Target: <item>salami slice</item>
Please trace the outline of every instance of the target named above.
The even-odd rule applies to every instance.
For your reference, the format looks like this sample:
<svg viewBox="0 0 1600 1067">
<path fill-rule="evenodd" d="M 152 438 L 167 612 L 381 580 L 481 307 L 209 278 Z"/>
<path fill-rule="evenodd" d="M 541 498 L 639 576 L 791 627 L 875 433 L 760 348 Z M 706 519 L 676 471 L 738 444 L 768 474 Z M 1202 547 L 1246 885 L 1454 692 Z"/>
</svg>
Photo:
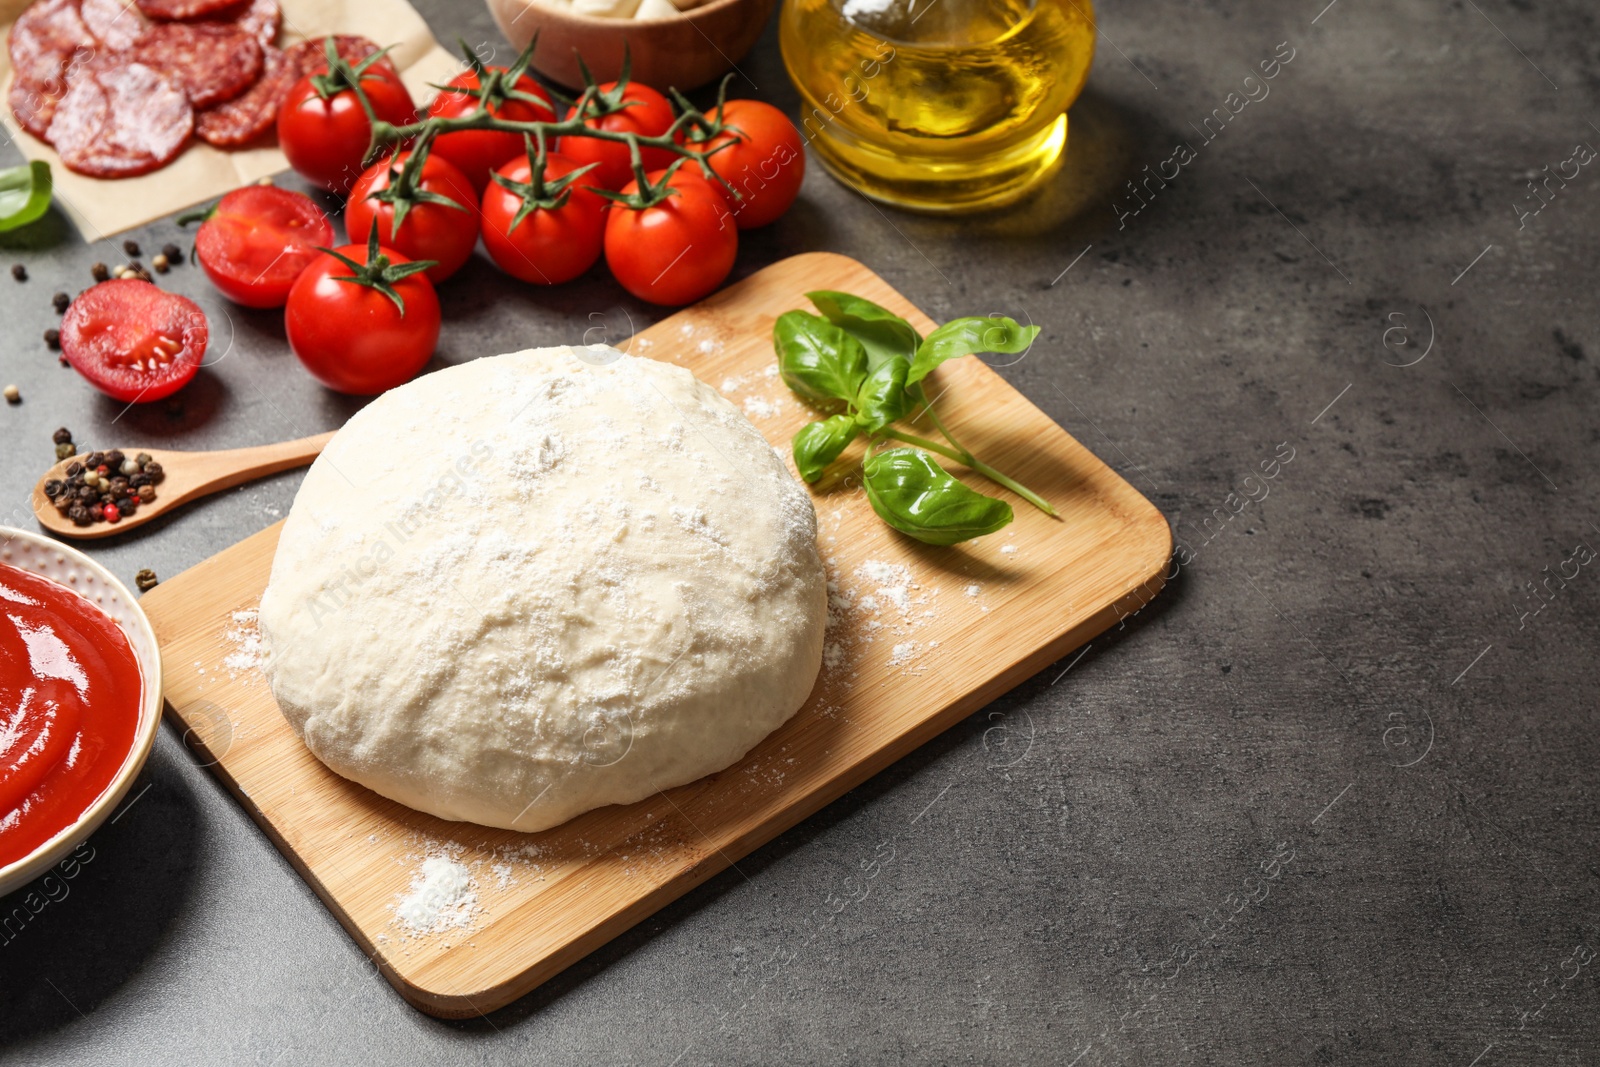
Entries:
<svg viewBox="0 0 1600 1067">
<path fill-rule="evenodd" d="M 220 13 L 235 5 L 239 0 L 135 0 L 141 12 L 152 19 L 165 20 L 187 20 L 200 18 Z"/>
<path fill-rule="evenodd" d="M 165 165 L 180 153 L 193 130 L 194 116 L 188 97 L 174 79 L 139 62 L 100 65 L 85 72 L 59 102 L 47 133 L 67 169 L 94 177 L 111 178 L 143 174 Z"/>
<path fill-rule="evenodd" d="M 275 45 L 283 17 L 278 0 L 245 0 L 218 14 L 199 20 L 204 23 L 228 25 L 252 36 L 265 48 Z"/>
<path fill-rule="evenodd" d="M 122 51 L 129 49 L 148 26 L 148 22 L 136 7 L 121 0 L 81 0 L 81 17 L 88 30 L 107 50 Z"/>
<path fill-rule="evenodd" d="M 262 72 L 263 55 L 261 46 L 254 37 L 228 26 L 169 22 L 155 24 L 143 33 L 128 54 L 130 60 L 169 74 L 183 87 L 194 107 L 201 108 L 234 98 L 254 84 Z"/>
<path fill-rule="evenodd" d="M 19 78 L 13 80 L 8 96 L 8 101 L 14 116 L 21 127 L 29 133 L 42 140 L 46 139 L 49 126 L 60 100 L 60 96 L 51 94 Z"/>
<path fill-rule="evenodd" d="M 16 80 L 27 83 L 49 95 L 59 97 L 65 90 L 67 68 L 93 57 L 99 50 L 99 43 L 82 20 L 77 0 L 37 0 L 22 11 L 11 28 L 8 40 L 8 51 Z"/>
<path fill-rule="evenodd" d="M 199 138 L 214 146 L 228 148 L 241 146 L 255 140 L 273 126 L 283 98 L 301 75 L 296 67 L 292 66 L 281 51 L 270 46 L 265 50 L 263 72 L 257 83 L 236 98 L 204 109 L 196 113 L 195 130 Z"/>
</svg>

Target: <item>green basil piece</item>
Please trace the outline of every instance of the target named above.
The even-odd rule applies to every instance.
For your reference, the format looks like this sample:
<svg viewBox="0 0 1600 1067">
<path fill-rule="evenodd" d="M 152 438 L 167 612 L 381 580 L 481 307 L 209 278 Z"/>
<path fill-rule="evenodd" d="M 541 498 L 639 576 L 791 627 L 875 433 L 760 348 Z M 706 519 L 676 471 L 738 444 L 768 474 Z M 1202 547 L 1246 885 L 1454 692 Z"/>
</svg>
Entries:
<svg viewBox="0 0 1600 1067">
<path fill-rule="evenodd" d="M 921 337 L 909 322 L 875 303 L 852 294 L 835 291 L 814 291 L 806 294 L 813 304 L 833 323 L 861 342 L 867 354 L 870 371 L 896 356 L 911 361 L 921 343 Z"/>
<path fill-rule="evenodd" d="M 841 413 L 824 420 L 809 423 L 796 433 L 792 442 L 792 450 L 796 466 L 804 481 L 811 483 L 819 479 L 828 465 L 837 459 L 861 431 L 853 416 Z"/>
<path fill-rule="evenodd" d="M 860 342 L 820 316 L 792 310 L 779 317 L 774 324 L 774 339 L 781 375 L 790 388 L 804 397 L 817 401 L 853 400 L 867 372 L 867 358 Z"/>
<path fill-rule="evenodd" d="M 0 231 L 8 231 L 31 223 L 44 215 L 51 204 L 53 182 L 49 164 L 42 161 L 34 161 L 28 164 L 0 169 Z"/>
<path fill-rule="evenodd" d="M 872 509 L 890 526 L 924 543 L 946 546 L 998 531 L 1014 519 L 1010 504 L 976 492 L 948 474 L 924 452 L 909 448 L 899 448 L 871 455 L 863 465 L 864 484 Z"/>
<path fill-rule="evenodd" d="M 863 382 L 853 404 L 859 410 L 855 420 L 868 431 L 874 434 L 907 414 L 913 402 L 906 389 L 906 379 L 910 365 L 905 359 L 894 357 L 878 365 Z"/>
<path fill-rule="evenodd" d="M 1022 326 L 1012 319 L 1001 316 L 989 317 L 969 317 L 952 320 L 935 330 L 919 346 L 908 377 L 908 384 L 918 383 L 944 361 L 976 353 L 998 353 L 1013 354 L 1026 351 L 1040 331 L 1038 326 Z"/>
</svg>

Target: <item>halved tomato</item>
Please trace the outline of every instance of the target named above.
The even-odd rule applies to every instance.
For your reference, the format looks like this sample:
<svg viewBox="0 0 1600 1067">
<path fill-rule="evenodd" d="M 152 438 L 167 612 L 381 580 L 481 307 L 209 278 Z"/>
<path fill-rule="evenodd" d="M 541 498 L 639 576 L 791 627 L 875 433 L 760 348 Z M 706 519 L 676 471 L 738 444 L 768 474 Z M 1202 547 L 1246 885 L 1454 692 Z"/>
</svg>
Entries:
<svg viewBox="0 0 1600 1067">
<path fill-rule="evenodd" d="M 335 238 L 332 224 L 316 203 L 302 194 L 273 186 L 251 185 L 230 192 L 219 201 L 196 234 L 196 254 L 207 276 L 228 299 L 245 306 L 262 308 L 283 306 L 296 276 L 320 254 L 319 248 L 333 245 Z"/>
<path fill-rule="evenodd" d="M 147 402 L 165 398 L 187 384 L 198 370 L 210 339 L 205 314 L 193 301 L 136 278 L 100 282 L 74 300 L 62 320 L 60 331 L 61 350 L 71 365 L 101 391 L 122 402 Z"/>
</svg>

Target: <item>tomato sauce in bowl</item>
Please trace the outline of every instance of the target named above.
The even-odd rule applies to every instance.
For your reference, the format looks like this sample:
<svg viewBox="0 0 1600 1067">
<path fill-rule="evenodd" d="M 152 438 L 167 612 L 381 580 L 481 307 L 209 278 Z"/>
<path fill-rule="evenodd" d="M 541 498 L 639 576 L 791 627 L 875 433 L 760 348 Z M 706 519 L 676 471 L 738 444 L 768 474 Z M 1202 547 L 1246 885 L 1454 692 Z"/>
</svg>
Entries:
<svg viewBox="0 0 1600 1067">
<path fill-rule="evenodd" d="M 0 562 L 0 868 L 22 860 L 75 823 L 110 789 L 138 740 L 145 683 L 139 661 L 122 627 L 92 602 L 53 580 Z"/>
</svg>

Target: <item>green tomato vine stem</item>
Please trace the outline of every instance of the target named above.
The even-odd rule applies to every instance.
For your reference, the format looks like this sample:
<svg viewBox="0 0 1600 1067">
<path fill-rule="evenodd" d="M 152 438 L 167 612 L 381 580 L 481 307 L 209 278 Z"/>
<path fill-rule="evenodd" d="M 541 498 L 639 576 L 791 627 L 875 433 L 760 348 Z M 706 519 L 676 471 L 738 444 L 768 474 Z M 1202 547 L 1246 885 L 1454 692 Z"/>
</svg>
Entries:
<svg viewBox="0 0 1600 1067">
<path fill-rule="evenodd" d="M 534 120 L 520 121 L 494 116 L 481 101 L 478 109 L 469 115 L 448 118 L 434 117 L 399 126 L 380 119 L 371 122 L 371 140 L 366 159 L 372 159 L 387 146 L 399 144 L 427 133 L 433 136 L 464 131 L 494 131 L 533 136 L 546 140 L 566 136 L 578 136 L 627 145 L 635 162 L 643 148 L 660 149 L 696 163 L 705 177 L 738 196 L 737 191 L 710 167 L 708 153 L 685 147 L 676 140 L 676 135 L 693 121 L 704 121 L 698 112 L 684 112 L 660 135 L 648 136 L 626 131 L 612 131 L 587 125 L 581 117 L 582 108 L 576 109 L 573 117 L 555 121 Z M 641 168 L 635 163 L 636 177 L 642 178 Z"/>
</svg>

